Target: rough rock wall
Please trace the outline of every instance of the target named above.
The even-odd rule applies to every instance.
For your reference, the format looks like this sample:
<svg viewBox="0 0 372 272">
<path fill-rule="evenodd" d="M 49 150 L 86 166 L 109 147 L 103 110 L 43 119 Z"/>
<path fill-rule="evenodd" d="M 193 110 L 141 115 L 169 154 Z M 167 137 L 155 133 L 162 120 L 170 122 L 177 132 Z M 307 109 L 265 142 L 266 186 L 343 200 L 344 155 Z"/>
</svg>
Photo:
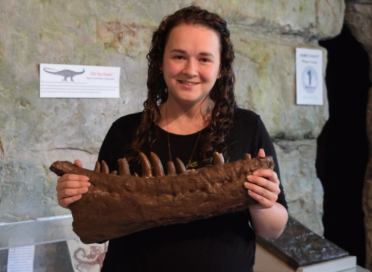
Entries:
<svg viewBox="0 0 372 272">
<path fill-rule="evenodd" d="M 322 38 L 329 38 L 337 35 L 342 27 L 344 10 L 344 0 L 330 0 L 202 1 L 188 1 L 100 0 L 69 2 L 38 0 L 23 1 L 19 0 L 10 1 L 0 0 L 1 17 L 0 48 L 0 222 L 10 222 L 69 213 L 57 205 L 55 194 L 56 177 L 47 168 L 55 160 L 73 160 L 79 157 L 87 168 L 92 168 L 102 141 L 112 122 L 122 115 L 141 110 L 146 91 L 147 62 L 145 57 L 148 50 L 151 34 L 163 17 L 182 7 L 194 4 L 218 13 L 227 20 L 231 32 L 235 50 L 236 93 L 239 105 L 253 110 L 260 114 L 274 140 L 281 166 L 282 180 L 289 204 L 289 210 L 292 215 L 317 233 L 322 233 L 322 188 L 315 172 L 316 139 L 329 115 L 324 85 L 324 106 L 295 106 L 295 47 L 301 47 L 321 49 L 316 42 Z M 120 99 L 39 99 L 38 63 L 56 63 L 113 66 L 121 66 Z M 324 69 L 326 65 L 326 53 L 324 49 Z"/>
<path fill-rule="evenodd" d="M 355 38 L 361 43 L 369 55 L 370 65 L 370 79 L 372 82 L 372 13 L 372 1 L 363 1 L 348 2 L 346 6 L 345 16 L 345 20 Z M 367 167 L 363 191 L 363 209 L 365 217 L 366 239 L 366 268 L 372 270 L 372 86 L 369 92 L 369 100 L 367 106 L 367 134 L 369 141 L 369 161 Z"/>
</svg>

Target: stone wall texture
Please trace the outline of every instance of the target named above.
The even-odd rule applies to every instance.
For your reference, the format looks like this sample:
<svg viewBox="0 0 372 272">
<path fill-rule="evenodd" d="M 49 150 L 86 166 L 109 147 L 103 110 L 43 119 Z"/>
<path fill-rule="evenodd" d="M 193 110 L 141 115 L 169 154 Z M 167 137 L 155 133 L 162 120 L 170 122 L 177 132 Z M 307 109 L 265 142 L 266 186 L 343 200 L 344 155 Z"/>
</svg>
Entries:
<svg viewBox="0 0 372 272">
<path fill-rule="evenodd" d="M 370 79 L 372 82 L 372 13 L 372 1 L 358 1 L 347 3 L 345 14 L 345 20 L 355 38 L 361 43 L 369 55 L 370 65 Z M 365 218 L 366 238 L 366 268 L 372 270 L 372 86 L 369 92 L 369 100 L 367 106 L 367 133 L 369 141 L 369 161 L 367 167 L 363 191 L 363 209 Z"/>
<path fill-rule="evenodd" d="M 327 53 L 318 45 L 318 40 L 336 36 L 340 32 L 343 22 L 345 5 L 343 0 L 299 0 L 205 1 L 128 0 L 54 1 L 46 0 L 14 1 L 0 0 L 0 189 L 0 222 L 12 222 L 70 213 L 57 205 L 55 191 L 57 177 L 47 169 L 53 161 L 81 159 L 85 168 L 92 168 L 102 141 L 112 122 L 123 115 L 142 110 L 142 104 L 146 96 L 147 55 L 152 32 L 164 16 L 180 8 L 194 4 L 218 13 L 227 20 L 235 50 L 236 93 L 240 107 L 251 109 L 260 114 L 274 140 L 281 166 L 281 177 L 289 204 L 289 211 L 294 217 L 320 235 L 323 231 L 321 222 L 323 191 L 315 172 L 316 139 L 328 117 L 328 107 L 324 85 L 324 106 L 295 106 L 295 47 L 303 47 L 323 50 L 325 70 Z M 115 66 L 121 66 L 120 91 L 120 99 L 47 99 L 39 97 L 39 63 Z"/>
</svg>

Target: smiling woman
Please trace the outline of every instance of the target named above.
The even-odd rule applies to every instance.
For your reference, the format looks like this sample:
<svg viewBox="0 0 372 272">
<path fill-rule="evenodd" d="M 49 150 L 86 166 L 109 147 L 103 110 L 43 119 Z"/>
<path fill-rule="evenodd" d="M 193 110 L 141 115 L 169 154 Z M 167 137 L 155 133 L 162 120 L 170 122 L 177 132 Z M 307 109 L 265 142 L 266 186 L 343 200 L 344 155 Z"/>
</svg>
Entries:
<svg viewBox="0 0 372 272">
<path fill-rule="evenodd" d="M 198 109 L 203 109 L 207 103 L 207 96 L 217 80 L 220 76 L 220 43 L 218 34 L 215 31 L 203 26 L 182 24 L 176 27 L 170 32 L 164 52 L 163 63 L 160 67 L 164 74 L 164 79 L 168 89 L 168 95 L 167 106 L 169 112 L 187 108 L 190 113 Z M 188 131 L 175 127 L 176 122 L 170 122 L 169 131 L 179 133 L 181 129 L 185 133 L 189 134 L 200 130 L 202 124 L 193 128 L 190 126 Z M 170 105 L 176 105 L 170 109 Z"/>
<path fill-rule="evenodd" d="M 288 218 L 284 193 L 279 180 L 279 169 L 273 144 L 259 116 L 251 111 L 237 108 L 234 93 L 234 73 L 232 67 L 234 52 L 226 22 L 218 15 L 193 6 L 180 10 L 164 19 L 153 35 L 150 51 L 147 57 L 149 66 L 147 83 L 148 93 L 143 112 L 127 115 L 117 120 L 111 127 L 102 145 L 98 160 L 104 160 L 112 171 L 118 170 L 118 159 L 128 157 L 131 171 L 141 174 L 142 170 L 138 162 L 140 151 L 149 156 L 151 151 L 158 155 L 167 173 L 167 161 L 172 161 L 178 158 L 190 169 L 209 165 L 215 151 L 222 153 L 226 161 L 234 161 L 244 158 L 244 153 L 265 156 L 264 150 L 273 157 L 275 165 L 274 171 L 268 169 L 255 171 L 252 175 L 247 176 L 243 185 L 247 190 L 247 194 L 257 201 L 247 211 L 231 213 L 182 224 L 169 225 L 141 231 L 122 237 L 110 240 L 102 271 L 252 271 L 255 253 L 255 232 L 265 237 L 276 238 L 281 234 Z M 63 208 L 78 200 L 88 191 L 89 183 L 85 176 L 65 174 L 58 180 L 57 193 L 59 203 Z M 81 161 L 76 161 L 75 165 L 82 166 Z"/>
</svg>

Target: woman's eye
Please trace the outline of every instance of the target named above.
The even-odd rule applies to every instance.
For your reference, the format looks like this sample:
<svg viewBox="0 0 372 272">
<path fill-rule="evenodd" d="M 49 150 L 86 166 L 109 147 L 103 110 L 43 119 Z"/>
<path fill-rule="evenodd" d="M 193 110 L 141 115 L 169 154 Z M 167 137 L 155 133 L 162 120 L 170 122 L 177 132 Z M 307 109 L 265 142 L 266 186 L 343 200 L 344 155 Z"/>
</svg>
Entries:
<svg viewBox="0 0 372 272">
<path fill-rule="evenodd" d="M 173 58 L 178 59 L 184 59 L 184 57 L 182 56 L 176 56 Z"/>
<path fill-rule="evenodd" d="M 211 61 L 207 58 L 203 58 L 199 60 L 202 62 L 209 62 Z"/>
</svg>

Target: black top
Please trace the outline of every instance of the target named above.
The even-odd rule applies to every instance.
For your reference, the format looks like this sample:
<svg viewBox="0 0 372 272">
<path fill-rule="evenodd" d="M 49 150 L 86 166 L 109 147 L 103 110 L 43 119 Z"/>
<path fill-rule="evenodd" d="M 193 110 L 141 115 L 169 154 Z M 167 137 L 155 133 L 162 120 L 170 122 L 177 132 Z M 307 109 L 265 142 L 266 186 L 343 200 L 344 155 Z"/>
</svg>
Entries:
<svg viewBox="0 0 372 272">
<path fill-rule="evenodd" d="M 184 224 L 178 224 L 154 228 L 111 240 L 107 252 L 102 271 L 241 271 L 252 271 L 255 254 L 255 233 L 248 224 L 249 218 L 249 211 L 243 211 L 214 217 L 209 219 L 199 220 Z M 274 157 L 275 166 L 274 170 L 280 176 L 275 150 L 270 138 L 259 116 L 251 111 L 240 109 L 236 109 L 234 114 L 233 125 L 225 139 L 227 147 L 224 153 L 225 158 L 232 162 L 243 158 L 245 153 L 250 153 L 252 157 L 256 156 L 260 148 L 264 148 L 266 154 Z M 100 151 L 98 161 L 105 160 L 111 171 L 118 168 L 118 159 L 128 155 L 128 148 L 131 144 L 133 135 L 140 123 L 142 112 L 122 117 L 114 122 L 107 134 Z M 177 157 L 187 164 L 198 137 L 198 132 L 190 135 L 181 135 L 169 134 L 172 156 L 173 160 Z M 154 127 L 158 136 L 151 150 L 158 155 L 165 169 L 169 158 L 167 132 L 158 127 Z M 283 189 L 280 184 L 281 192 L 277 201 L 287 208 Z M 140 165 L 130 165 L 132 172 L 141 173 Z M 196 149 L 193 159 L 200 161 Z"/>
</svg>

